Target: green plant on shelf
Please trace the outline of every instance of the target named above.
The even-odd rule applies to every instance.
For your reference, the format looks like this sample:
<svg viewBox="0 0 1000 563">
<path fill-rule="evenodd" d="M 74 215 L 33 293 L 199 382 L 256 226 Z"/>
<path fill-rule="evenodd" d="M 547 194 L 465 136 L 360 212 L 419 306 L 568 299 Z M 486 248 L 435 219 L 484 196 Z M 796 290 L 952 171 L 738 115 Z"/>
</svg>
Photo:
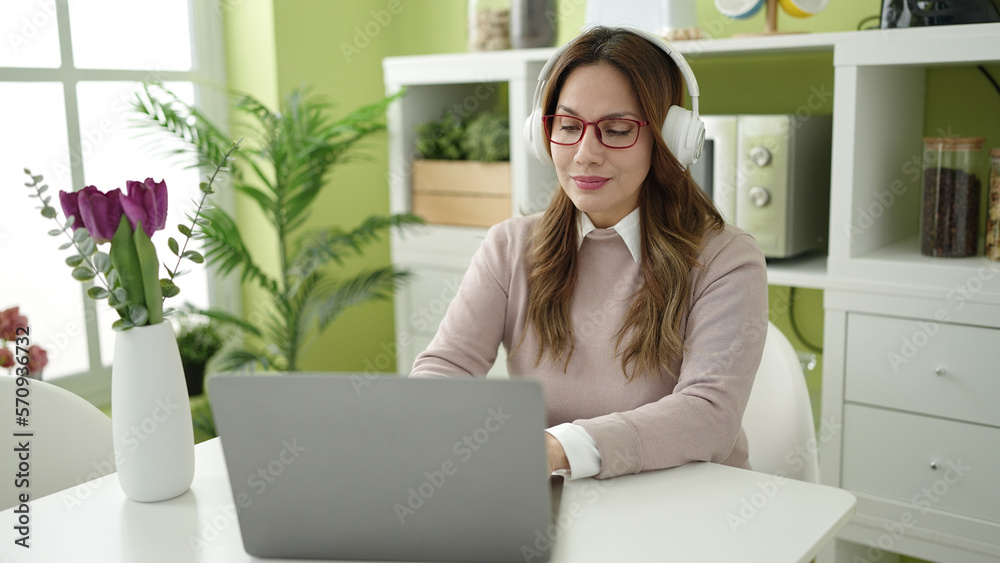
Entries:
<svg viewBox="0 0 1000 563">
<path fill-rule="evenodd" d="M 416 147 L 421 158 L 432 160 L 467 160 L 489 162 L 510 161 L 510 132 L 508 116 L 494 112 L 484 112 L 470 118 L 464 118 L 453 112 L 448 111 L 440 120 L 428 122 L 417 127 Z"/>
<path fill-rule="evenodd" d="M 198 319 L 198 314 L 188 313 L 182 316 L 177 324 L 176 338 L 188 387 L 189 396 L 197 396 L 202 394 L 204 389 L 204 377 L 210 361 L 223 347 L 225 341 L 217 321 L 206 319 Z"/>
</svg>

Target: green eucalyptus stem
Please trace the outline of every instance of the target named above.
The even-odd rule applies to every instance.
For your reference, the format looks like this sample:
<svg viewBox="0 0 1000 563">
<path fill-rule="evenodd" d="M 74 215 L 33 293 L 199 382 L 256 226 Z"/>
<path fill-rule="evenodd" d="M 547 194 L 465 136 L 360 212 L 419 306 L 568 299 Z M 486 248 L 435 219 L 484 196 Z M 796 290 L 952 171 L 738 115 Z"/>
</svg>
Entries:
<svg viewBox="0 0 1000 563">
<path fill-rule="evenodd" d="M 86 252 L 80 247 L 80 243 L 75 238 L 75 230 L 71 233 L 68 225 L 75 221 L 76 217 L 68 217 L 66 225 L 60 223 L 57 216 L 57 210 L 47 203 L 47 199 L 43 197 L 44 190 L 39 185 L 43 179 L 42 175 L 33 175 L 29 169 L 25 168 L 24 171 L 33 181 L 28 185 L 36 191 L 35 195 L 43 204 L 41 215 L 54 221 L 60 226 L 60 231 L 67 237 L 79 256 L 81 256 L 88 267 L 95 273 L 95 277 L 99 280 L 106 290 L 111 291 L 110 286 L 104 274 L 95 264 L 90 254 Z"/>
<path fill-rule="evenodd" d="M 232 160 L 232 155 L 239 147 L 242 137 L 234 142 L 230 148 L 223 156 L 220 162 L 216 163 L 216 167 L 208 181 L 202 185 L 202 196 L 194 213 L 191 219 L 191 224 L 185 236 L 184 242 L 180 249 L 177 262 L 172 270 L 167 268 L 168 279 L 171 284 L 177 276 L 180 268 L 182 259 L 187 251 L 187 247 L 198 224 L 198 219 L 201 218 L 201 214 L 207 200 L 208 196 L 215 192 L 212 188 L 220 172 L 230 170 L 225 164 Z M 168 296 L 164 295 L 161 299 L 165 300 Z"/>
<path fill-rule="evenodd" d="M 73 236 L 68 233 L 65 234 L 71 241 L 79 256 L 82 256 L 85 263 L 95 274 L 95 278 L 99 280 L 106 290 L 111 291 L 111 288 L 104 274 L 95 264 L 91 256 L 87 255 L 81 248 Z"/>
</svg>

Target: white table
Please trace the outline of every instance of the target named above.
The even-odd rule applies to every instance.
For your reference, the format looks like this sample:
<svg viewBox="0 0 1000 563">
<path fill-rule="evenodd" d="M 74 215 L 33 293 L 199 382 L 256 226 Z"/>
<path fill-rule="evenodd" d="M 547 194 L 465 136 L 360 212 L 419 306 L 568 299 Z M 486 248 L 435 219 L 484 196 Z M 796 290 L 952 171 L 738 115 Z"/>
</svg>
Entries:
<svg viewBox="0 0 1000 563">
<path fill-rule="evenodd" d="M 854 515 L 856 498 L 843 490 L 708 463 L 696 463 L 676 468 L 601 481 L 590 479 L 565 482 L 553 561 L 578 563 L 619 561 L 748 562 L 808 562 Z M 0 512 L 0 563 L 43 562 L 157 563 L 210 562 L 217 563 L 259 561 L 244 552 L 220 443 L 218 438 L 196 446 L 196 476 L 191 490 L 172 500 L 150 504 L 132 502 L 123 495 L 115 474 L 31 502 L 30 507 L 30 550 L 14 545 L 14 508 Z"/>
</svg>

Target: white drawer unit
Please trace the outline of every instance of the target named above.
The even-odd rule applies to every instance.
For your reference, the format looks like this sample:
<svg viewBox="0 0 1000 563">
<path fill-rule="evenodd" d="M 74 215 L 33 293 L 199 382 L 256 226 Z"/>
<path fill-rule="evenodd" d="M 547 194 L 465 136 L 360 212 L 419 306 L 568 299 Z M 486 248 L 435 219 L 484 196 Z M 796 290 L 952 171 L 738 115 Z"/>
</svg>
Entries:
<svg viewBox="0 0 1000 563">
<path fill-rule="evenodd" d="M 845 408 L 842 476 L 841 485 L 845 489 L 876 495 L 913 505 L 915 513 L 931 508 L 1000 523 L 1000 429 L 857 405 L 847 404 Z"/>
<path fill-rule="evenodd" d="M 463 274 L 459 272 L 429 268 L 413 268 L 414 278 L 407 287 L 397 291 L 397 299 L 404 303 L 409 303 L 411 312 L 405 319 L 405 330 L 397 324 L 397 370 L 401 373 L 407 373 L 411 370 L 416 357 L 428 347 L 458 290 Z M 507 376 L 506 353 L 502 345 L 498 349 L 497 360 L 486 376 L 501 377 Z"/>
<path fill-rule="evenodd" d="M 848 319 L 845 400 L 996 426 L 1000 426 L 1000 360 L 990 361 L 1000 349 L 1000 330 L 989 328 L 862 314 L 849 314 Z"/>
<path fill-rule="evenodd" d="M 403 289 L 412 304 L 410 315 L 406 319 L 405 329 L 414 333 L 432 337 L 443 319 L 450 303 L 456 295 L 462 279 L 464 272 L 441 268 L 429 267 L 412 268 L 413 278 Z M 396 327 L 398 331 L 405 327 Z"/>
<path fill-rule="evenodd" d="M 817 559 L 817 563 L 898 562 L 897 553 L 930 561 L 982 563 L 1000 563 L 1000 360 L 1000 304 L 965 303 L 962 307 L 942 308 L 942 300 L 871 292 L 830 290 L 825 293 L 823 416 L 826 432 L 819 435 L 822 482 L 855 492 L 859 499 L 857 515 L 838 535 L 838 540 Z M 949 322 L 933 321 L 943 309 Z"/>
</svg>

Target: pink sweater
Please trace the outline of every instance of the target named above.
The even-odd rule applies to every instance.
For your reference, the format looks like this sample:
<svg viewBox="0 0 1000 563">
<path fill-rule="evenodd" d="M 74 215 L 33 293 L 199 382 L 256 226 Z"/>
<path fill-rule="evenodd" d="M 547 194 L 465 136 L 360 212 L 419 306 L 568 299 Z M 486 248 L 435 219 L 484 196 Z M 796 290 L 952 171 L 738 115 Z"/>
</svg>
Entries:
<svg viewBox="0 0 1000 563">
<path fill-rule="evenodd" d="M 642 374 L 627 382 L 614 349 L 614 335 L 641 281 L 640 269 L 621 237 L 612 229 L 596 229 L 588 234 L 580 247 L 578 280 L 570 312 L 576 349 L 564 374 L 562 361 L 547 359 L 535 366 L 538 346 L 532 330 L 514 355 L 509 355 L 527 327 L 526 246 L 540 215 L 510 219 L 491 228 L 475 257 L 434 339 L 414 363 L 412 375 L 485 375 L 493 364 L 500 342 L 508 352 L 508 374 L 538 379 L 543 385 L 550 426 L 570 421 L 582 427 L 593 437 L 602 460 L 599 478 L 677 466 L 693 461 L 709 461 L 747 468 L 747 441 L 740 425 L 761 356 L 767 327 L 767 286 L 765 260 L 751 236 L 730 225 L 707 238 L 698 261 L 703 266 L 692 268 L 687 320 L 684 327 L 685 357 L 672 367 L 679 376 L 676 381 L 667 374 Z"/>
</svg>

